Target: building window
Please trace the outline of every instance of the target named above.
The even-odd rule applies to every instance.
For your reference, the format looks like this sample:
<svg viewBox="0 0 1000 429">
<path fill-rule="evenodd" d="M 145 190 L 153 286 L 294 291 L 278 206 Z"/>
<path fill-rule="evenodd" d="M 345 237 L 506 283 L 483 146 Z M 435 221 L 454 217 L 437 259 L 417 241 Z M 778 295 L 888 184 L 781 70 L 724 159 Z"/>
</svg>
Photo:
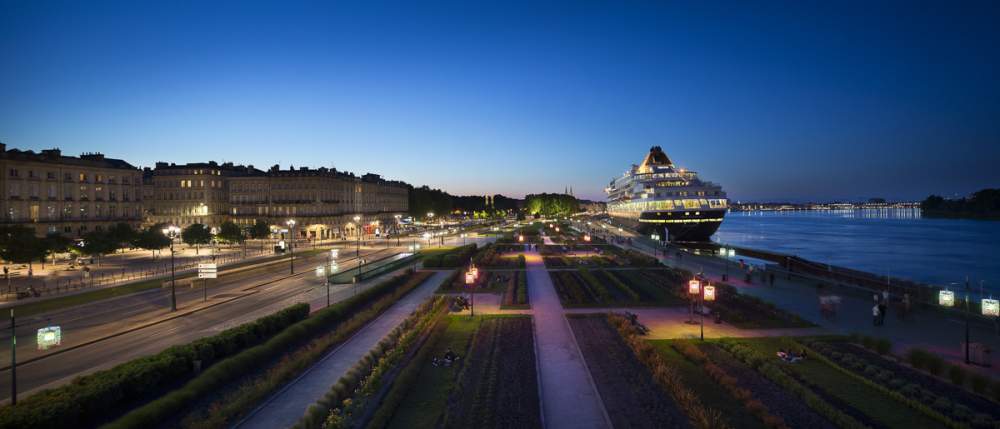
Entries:
<svg viewBox="0 0 1000 429">
<path fill-rule="evenodd" d="M 9 171 L 10 178 L 11 177 L 19 177 L 19 172 L 17 169 L 11 168 Z"/>
</svg>

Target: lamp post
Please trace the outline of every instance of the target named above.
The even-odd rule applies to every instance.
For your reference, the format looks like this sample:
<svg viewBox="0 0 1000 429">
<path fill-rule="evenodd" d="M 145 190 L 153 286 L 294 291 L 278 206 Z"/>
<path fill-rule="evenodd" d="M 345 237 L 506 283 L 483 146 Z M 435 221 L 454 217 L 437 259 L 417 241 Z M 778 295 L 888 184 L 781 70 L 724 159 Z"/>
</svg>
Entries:
<svg viewBox="0 0 1000 429">
<path fill-rule="evenodd" d="M 397 243 L 397 247 L 400 246 L 400 235 L 401 215 L 397 214 L 394 216 L 396 220 L 396 231 Z"/>
<path fill-rule="evenodd" d="M 289 226 L 289 235 L 290 267 L 290 274 L 294 274 L 294 249 L 295 233 L 294 229 L 297 222 L 293 219 L 288 219 L 285 224 Z"/>
<path fill-rule="evenodd" d="M 361 274 L 363 261 L 360 256 L 360 251 L 361 235 L 362 231 L 360 223 L 361 217 L 360 215 L 354 215 L 353 219 L 357 227 L 357 232 L 356 253 L 358 260 L 358 273 L 359 279 Z"/>
<path fill-rule="evenodd" d="M 715 287 L 711 285 L 706 285 L 703 289 L 701 296 L 702 298 L 701 302 L 702 308 L 705 301 L 715 301 Z M 701 334 L 701 340 L 704 340 L 704 309 L 703 307 L 700 312 L 701 314 L 701 328 L 700 326 Z"/>
<path fill-rule="evenodd" d="M 470 299 L 471 303 L 470 310 L 470 317 L 474 317 L 474 287 L 476 278 L 476 274 L 471 267 L 466 274 L 466 283 L 469 287 L 470 291 Z"/>
<path fill-rule="evenodd" d="M 965 283 L 965 296 L 966 310 L 964 315 L 965 329 L 965 345 L 964 349 L 965 355 L 965 361 L 966 365 L 970 365 L 970 332 L 969 323 L 970 303 L 970 290 L 969 279 L 967 275 Z"/>
<path fill-rule="evenodd" d="M 163 234 L 170 239 L 171 270 L 171 312 L 176 311 L 176 290 L 175 273 L 174 240 L 180 232 L 180 228 L 174 225 L 172 225 L 162 230 Z"/>
<path fill-rule="evenodd" d="M 689 281 L 688 286 L 688 291 L 690 298 L 690 312 L 689 319 L 686 323 L 690 324 L 694 324 L 696 323 L 693 319 L 695 300 L 696 296 L 700 295 L 701 291 L 701 283 L 699 279 L 696 278 Z"/>
</svg>

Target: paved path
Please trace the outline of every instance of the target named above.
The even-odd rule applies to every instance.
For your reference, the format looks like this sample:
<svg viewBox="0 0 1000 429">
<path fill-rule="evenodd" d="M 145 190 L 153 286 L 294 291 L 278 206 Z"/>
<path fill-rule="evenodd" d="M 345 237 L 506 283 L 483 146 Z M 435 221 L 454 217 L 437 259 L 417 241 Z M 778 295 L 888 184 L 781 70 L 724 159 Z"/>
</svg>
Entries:
<svg viewBox="0 0 1000 429">
<path fill-rule="evenodd" d="M 695 271 L 703 270 L 706 275 L 714 281 L 721 281 L 721 275 L 728 270 L 731 275 L 726 283 L 736 286 L 742 293 L 766 300 L 785 310 L 792 312 L 835 333 L 845 334 L 856 333 L 890 339 L 893 344 L 893 353 L 902 356 L 911 348 L 917 347 L 931 351 L 951 363 L 996 379 L 1000 379 L 1000 367 L 997 356 L 993 356 L 993 366 L 987 367 L 964 365 L 964 322 L 959 315 L 951 315 L 918 307 L 905 319 L 899 318 L 899 308 L 890 306 L 884 326 L 873 326 L 871 313 L 872 297 L 866 293 L 857 293 L 837 288 L 828 288 L 821 292 L 817 291 L 816 282 L 810 282 L 794 277 L 790 279 L 777 274 L 773 287 L 755 276 L 752 283 L 745 282 L 738 265 L 717 257 L 686 254 L 679 260 L 674 253 L 660 254 L 656 256 L 665 265 Z M 1000 327 L 973 323 L 970 327 L 972 342 L 985 342 L 993 351 L 1000 350 Z M 842 300 L 836 315 L 832 317 L 824 317 L 819 310 L 819 293 L 839 295 Z M 652 255 L 649 247 L 636 245 L 637 241 L 633 239 L 633 249 Z M 632 236 L 627 230 L 622 236 Z"/>
<path fill-rule="evenodd" d="M 241 428 L 257 428 L 266 429 L 291 427 L 302 417 L 308 407 L 327 393 L 331 386 L 335 383 L 383 338 L 400 323 L 428 297 L 430 297 L 444 279 L 448 276 L 448 272 L 438 272 L 387 310 L 378 318 L 364 327 L 355 335 L 329 353 L 313 366 L 258 408 L 246 419 L 237 426 Z"/>
<path fill-rule="evenodd" d="M 573 336 L 553 285 L 538 252 L 527 252 L 526 257 L 529 300 L 534 317 L 541 385 L 541 391 L 544 419 L 548 428 L 601 428 L 610 427 L 603 404 L 593 384 L 588 370 Z"/>
</svg>

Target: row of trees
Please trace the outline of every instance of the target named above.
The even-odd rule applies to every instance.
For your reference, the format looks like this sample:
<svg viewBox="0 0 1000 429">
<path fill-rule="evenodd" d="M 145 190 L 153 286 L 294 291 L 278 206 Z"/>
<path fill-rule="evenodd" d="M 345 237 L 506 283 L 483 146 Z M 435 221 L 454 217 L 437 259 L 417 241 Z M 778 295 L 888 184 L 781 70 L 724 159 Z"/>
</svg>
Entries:
<svg viewBox="0 0 1000 429">
<path fill-rule="evenodd" d="M 932 195 L 925 199 L 921 204 L 922 211 L 929 215 L 959 216 L 982 217 L 1000 217 L 1000 189 L 983 189 L 972 194 L 969 198 L 951 199 L 946 199 L 940 196 Z"/>
<path fill-rule="evenodd" d="M 528 213 L 532 215 L 557 216 L 570 215 L 579 211 L 579 202 L 574 196 L 566 194 L 544 193 L 542 194 L 536 194 L 526 195 L 525 200 L 525 208 Z"/>
<path fill-rule="evenodd" d="M 475 218 L 484 218 L 501 217 L 518 210 L 521 203 L 518 199 L 506 197 L 502 195 L 486 196 L 455 196 L 438 189 L 432 189 L 426 186 L 411 188 L 409 192 L 409 214 L 416 218 L 424 218 L 428 212 L 432 212 L 440 216 L 457 211 L 465 213 Z"/>
<path fill-rule="evenodd" d="M 47 257 L 63 253 L 73 253 L 97 258 L 99 265 L 100 257 L 127 248 L 135 248 L 153 251 L 154 259 L 157 252 L 169 246 L 171 241 L 164 233 L 165 224 L 157 224 L 138 230 L 125 223 L 119 223 L 106 230 L 89 232 L 76 241 L 58 234 L 54 234 L 44 237 L 36 237 L 33 229 L 20 225 L 0 225 L 0 259 L 10 262 L 30 264 L 37 260 L 44 264 Z M 232 244 L 240 244 L 248 238 L 260 239 L 268 237 L 270 233 L 270 226 L 262 220 L 257 220 L 254 225 L 245 230 L 232 222 L 226 222 L 221 225 L 214 235 L 208 227 L 202 224 L 194 224 L 182 229 L 180 237 L 185 244 L 198 248 L 213 241 Z"/>
</svg>

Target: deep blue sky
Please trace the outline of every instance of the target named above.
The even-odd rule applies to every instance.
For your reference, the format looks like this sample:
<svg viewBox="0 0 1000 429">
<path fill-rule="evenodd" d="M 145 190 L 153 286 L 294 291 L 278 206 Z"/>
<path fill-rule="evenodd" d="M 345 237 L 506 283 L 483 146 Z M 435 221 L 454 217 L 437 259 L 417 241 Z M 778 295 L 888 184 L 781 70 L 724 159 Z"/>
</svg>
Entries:
<svg viewBox="0 0 1000 429">
<path fill-rule="evenodd" d="M 607 181 L 641 159 L 650 146 L 661 145 L 676 162 L 722 184 L 734 200 L 821 200 L 880 196 L 897 199 L 921 198 L 932 192 L 949 195 L 1000 184 L 1000 3 L 836 2 L 568 2 L 563 4 L 530 2 L 380 3 L 311 2 L 294 4 L 214 3 L 195 1 L 84 2 L 4 1 L 0 15 L 0 141 L 21 149 L 61 148 L 67 152 L 99 151 L 145 166 L 159 160 L 182 162 L 216 159 L 257 165 L 334 166 L 347 171 L 369 171 L 462 194 L 501 193 L 517 196 L 573 186 L 578 196 L 600 198 Z"/>
</svg>

